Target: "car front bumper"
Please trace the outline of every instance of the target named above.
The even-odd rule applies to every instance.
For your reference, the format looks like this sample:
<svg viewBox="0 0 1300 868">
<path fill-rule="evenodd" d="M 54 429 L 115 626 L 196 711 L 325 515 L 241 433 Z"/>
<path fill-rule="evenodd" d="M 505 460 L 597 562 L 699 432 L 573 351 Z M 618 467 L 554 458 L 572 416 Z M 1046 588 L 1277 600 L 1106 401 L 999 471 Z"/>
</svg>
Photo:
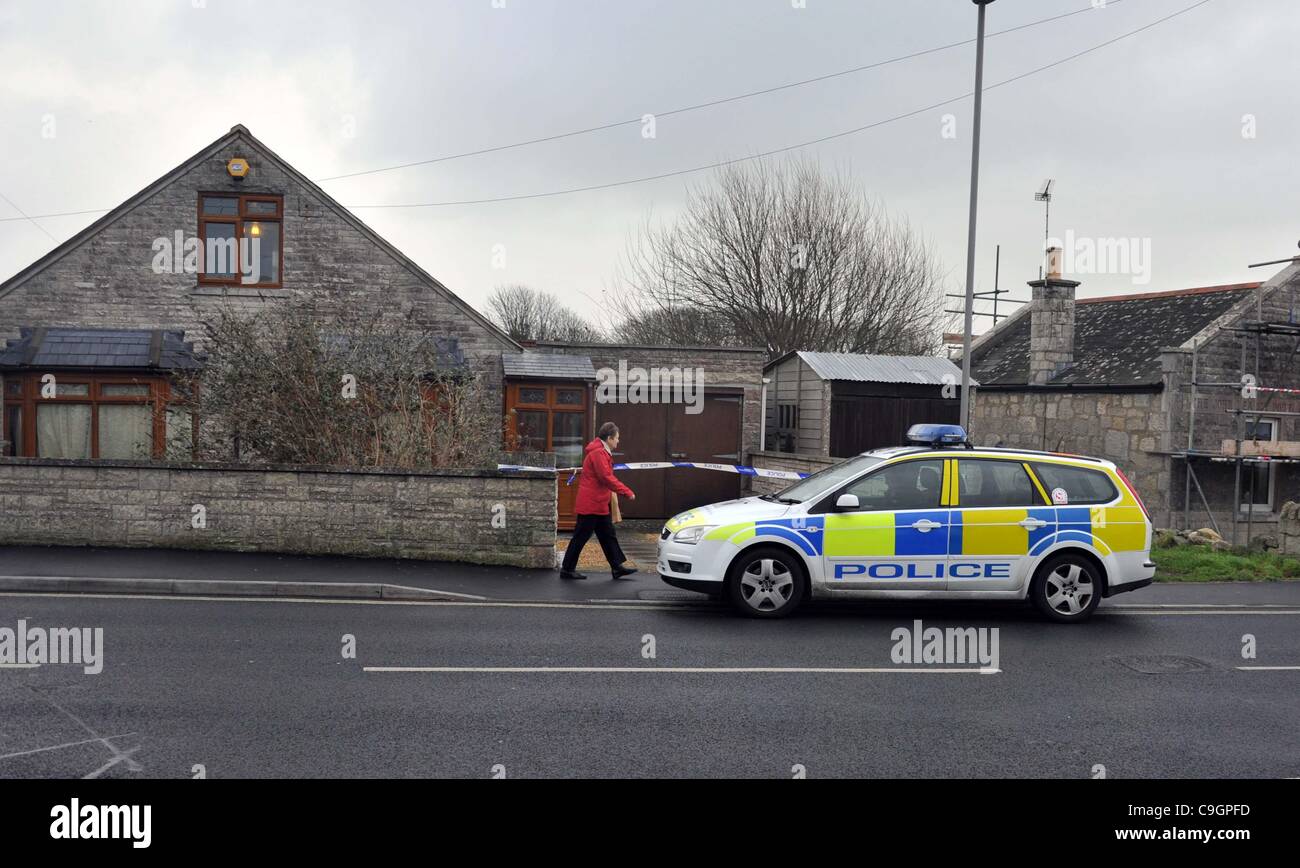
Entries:
<svg viewBox="0 0 1300 868">
<path fill-rule="evenodd" d="M 694 544 L 686 544 L 660 539 L 657 548 L 657 570 L 663 580 L 670 585 L 691 590 L 701 590 L 707 593 L 716 593 L 721 586 L 724 578 L 711 562 L 710 555 L 715 554 L 716 545 L 705 542 Z"/>
</svg>

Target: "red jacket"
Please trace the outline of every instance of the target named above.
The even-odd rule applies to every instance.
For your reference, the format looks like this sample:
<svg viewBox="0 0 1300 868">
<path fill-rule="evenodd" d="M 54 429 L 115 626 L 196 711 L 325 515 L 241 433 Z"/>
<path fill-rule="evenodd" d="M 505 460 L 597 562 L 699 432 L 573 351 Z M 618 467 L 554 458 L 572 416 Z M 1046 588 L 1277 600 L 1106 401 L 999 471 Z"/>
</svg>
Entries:
<svg viewBox="0 0 1300 868">
<path fill-rule="evenodd" d="M 585 455 L 578 483 L 578 491 L 574 512 L 579 515 L 607 515 L 610 511 L 610 497 L 612 491 L 625 496 L 632 496 L 633 492 L 615 477 L 612 467 L 612 460 L 601 439 L 596 437 L 585 448 Z"/>
</svg>

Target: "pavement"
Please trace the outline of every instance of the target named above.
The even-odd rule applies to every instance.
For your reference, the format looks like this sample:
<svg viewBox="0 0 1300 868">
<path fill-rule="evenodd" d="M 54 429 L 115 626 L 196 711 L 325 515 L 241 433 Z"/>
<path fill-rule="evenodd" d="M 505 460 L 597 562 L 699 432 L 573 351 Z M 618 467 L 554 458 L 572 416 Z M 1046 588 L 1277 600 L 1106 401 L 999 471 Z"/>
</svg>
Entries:
<svg viewBox="0 0 1300 868">
<path fill-rule="evenodd" d="M 630 538 L 624 546 L 625 553 L 644 569 L 626 579 L 613 581 L 609 573 L 586 570 L 587 580 L 571 581 L 559 579 L 557 571 L 423 561 L 178 550 L 18 546 L 0 547 L 0 591 L 67 591 L 179 595 L 294 596 L 374 599 L 493 600 L 572 602 L 603 601 L 705 602 L 703 595 L 671 588 L 654 574 L 654 546 Z M 1253 583 L 1156 583 L 1142 590 L 1103 601 L 1102 606 L 1269 604 L 1300 607 L 1300 581 Z"/>
<path fill-rule="evenodd" d="M 1087 625 L 1050 625 L 1018 606 L 816 607 L 784 621 L 753 621 L 716 608 L 662 604 L 233 599 L 71 594 L 0 594 L 0 624 L 103 628 L 102 673 L 62 664 L 0 669 L 0 777 L 217 778 L 316 777 L 912 777 L 1219 778 L 1300 776 L 1300 609 L 1240 604 L 1196 609 L 1103 609 Z M 927 627 L 999 630 L 997 671 L 968 666 L 895 664 L 898 629 L 912 629 L 917 618 Z M 1248 636 L 1258 656 L 1242 658 Z"/>
</svg>

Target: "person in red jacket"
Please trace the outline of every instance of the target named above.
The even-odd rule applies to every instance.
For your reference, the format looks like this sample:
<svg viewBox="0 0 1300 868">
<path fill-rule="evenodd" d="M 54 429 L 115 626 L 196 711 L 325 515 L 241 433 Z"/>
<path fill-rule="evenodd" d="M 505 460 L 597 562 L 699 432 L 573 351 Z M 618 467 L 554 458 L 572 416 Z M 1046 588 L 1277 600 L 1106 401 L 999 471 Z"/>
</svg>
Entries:
<svg viewBox="0 0 1300 868">
<path fill-rule="evenodd" d="M 606 422 L 600 427 L 597 438 L 586 445 L 582 468 L 579 475 L 579 487 L 575 506 L 576 524 L 562 563 L 560 574 L 564 579 L 585 579 L 586 575 L 576 572 L 577 562 L 582 550 L 594 532 L 610 565 L 613 578 L 618 580 L 637 571 L 626 565 L 626 558 L 619 544 L 610 514 L 611 496 L 614 492 L 635 501 L 634 492 L 618 480 L 613 471 L 612 455 L 619 442 L 619 429 L 613 422 Z"/>
</svg>

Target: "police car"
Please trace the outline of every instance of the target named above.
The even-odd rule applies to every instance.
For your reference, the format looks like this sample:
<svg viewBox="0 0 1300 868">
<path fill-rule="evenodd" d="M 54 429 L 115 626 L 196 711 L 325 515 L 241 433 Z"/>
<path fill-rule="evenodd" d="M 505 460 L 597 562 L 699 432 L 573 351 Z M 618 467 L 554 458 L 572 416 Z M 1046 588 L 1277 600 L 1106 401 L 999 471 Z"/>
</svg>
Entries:
<svg viewBox="0 0 1300 868">
<path fill-rule="evenodd" d="M 742 613 L 756 617 L 788 616 L 807 599 L 952 599 L 1029 600 L 1049 619 L 1065 623 L 1087 620 L 1102 598 L 1150 585 L 1156 568 L 1150 557 L 1152 528 L 1148 512 L 1130 482 L 1112 462 L 1074 455 L 971 446 L 962 427 L 951 425 L 917 425 L 908 430 L 909 446 L 871 451 L 817 473 L 778 492 L 695 508 L 666 522 L 658 543 L 658 573 L 667 584 L 730 600 Z"/>
</svg>

